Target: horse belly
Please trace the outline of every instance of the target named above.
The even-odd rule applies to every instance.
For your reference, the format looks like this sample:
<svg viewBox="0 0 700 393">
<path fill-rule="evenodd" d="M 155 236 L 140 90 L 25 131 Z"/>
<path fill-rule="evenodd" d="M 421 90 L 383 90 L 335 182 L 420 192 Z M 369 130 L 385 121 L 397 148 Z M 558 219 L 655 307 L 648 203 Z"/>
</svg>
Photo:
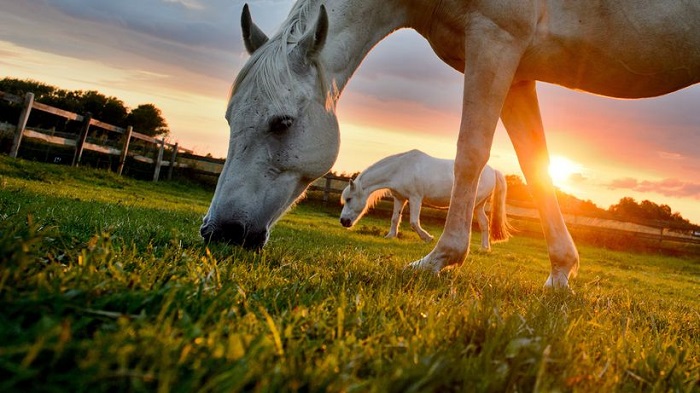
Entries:
<svg viewBox="0 0 700 393">
<path fill-rule="evenodd" d="M 445 176 L 444 180 L 437 183 L 434 183 L 423 190 L 423 204 L 429 206 L 437 208 L 445 208 L 449 207 L 452 192 L 453 178 L 450 172 L 450 176 Z"/>
<path fill-rule="evenodd" d="M 441 209 L 445 209 L 449 207 L 450 201 L 450 195 L 446 196 L 448 197 L 432 198 L 424 198 L 423 201 L 423 205 L 435 208 Z"/>
<path fill-rule="evenodd" d="M 644 4 L 627 0 L 584 2 L 561 1 L 548 3 L 548 8 L 541 11 L 535 40 L 523 59 L 516 77 L 523 80 L 539 80 L 557 84 L 574 89 L 620 98 L 640 98 L 661 95 L 700 82 L 700 3 L 679 1 L 651 2 Z"/>
</svg>

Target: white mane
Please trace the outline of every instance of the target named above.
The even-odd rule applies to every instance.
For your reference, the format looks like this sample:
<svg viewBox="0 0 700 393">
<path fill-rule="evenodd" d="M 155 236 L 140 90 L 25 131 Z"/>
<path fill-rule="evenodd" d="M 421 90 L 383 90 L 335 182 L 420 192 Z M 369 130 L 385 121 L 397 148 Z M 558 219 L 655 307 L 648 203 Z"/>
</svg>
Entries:
<svg viewBox="0 0 700 393">
<path fill-rule="evenodd" d="M 391 191 L 387 188 L 383 188 L 374 191 L 369 194 L 366 199 L 365 207 L 365 211 L 374 208 L 379 201 L 383 198 L 391 194 Z M 344 206 L 349 195 L 347 194 L 353 193 L 351 197 L 357 197 L 358 194 L 362 194 L 363 197 L 365 193 L 365 188 L 361 185 L 361 180 L 359 177 L 354 180 L 357 188 L 358 186 L 361 191 L 360 193 L 354 192 L 354 193 L 350 187 L 346 187 L 341 194 L 340 202 Z"/>
<path fill-rule="evenodd" d="M 366 211 L 373 208 L 378 204 L 381 199 L 391 194 L 389 189 L 380 189 L 371 193 L 367 199 L 366 207 Z"/>
</svg>

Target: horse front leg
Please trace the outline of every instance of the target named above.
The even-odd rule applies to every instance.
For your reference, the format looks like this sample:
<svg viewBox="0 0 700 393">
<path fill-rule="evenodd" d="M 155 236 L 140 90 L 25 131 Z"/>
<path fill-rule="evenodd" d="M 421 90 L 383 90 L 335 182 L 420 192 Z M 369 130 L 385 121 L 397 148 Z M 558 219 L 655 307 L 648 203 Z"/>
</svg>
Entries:
<svg viewBox="0 0 700 393">
<path fill-rule="evenodd" d="M 478 14 L 474 14 L 467 25 L 471 27 L 465 31 L 465 62 L 463 107 L 454 168 L 454 183 L 448 212 L 443 233 L 432 251 L 421 259 L 412 263 L 411 267 L 439 272 L 444 267 L 455 264 L 461 264 L 468 255 L 472 221 L 476 194 L 480 175 L 489 158 L 494 134 L 502 106 L 527 43 L 513 38 L 511 34 L 505 32 L 495 23 Z"/>
<path fill-rule="evenodd" d="M 384 238 L 393 238 L 397 237 L 399 232 L 399 228 L 402 216 L 402 212 L 404 208 L 406 203 L 406 199 L 401 199 L 394 195 L 394 201 L 392 217 L 391 222 L 391 227 L 389 233 Z"/>
<path fill-rule="evenodd" d="M 577 272 L 579 264 L 579 256 L 573 241 L 567 229 L 559 206 L 551 179 L 548 173 L 549 159 L 534 81 L 527 81 L 514 86 L 510 91 L 504 104 L 501 117 L 516 151 L 522 169 L 531 192 L 538 208 L 548 249 L 551 266 L 551 272 L 544 287 L 557 288 L 569 288 L 569 278 Z"/>
</svg>

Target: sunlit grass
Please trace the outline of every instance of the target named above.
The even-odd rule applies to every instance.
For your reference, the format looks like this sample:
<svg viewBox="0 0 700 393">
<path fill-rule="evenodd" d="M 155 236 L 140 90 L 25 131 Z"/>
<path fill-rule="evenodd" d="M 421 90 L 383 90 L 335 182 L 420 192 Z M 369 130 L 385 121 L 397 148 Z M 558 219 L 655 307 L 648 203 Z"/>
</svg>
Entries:
<svg viewBox="0 0 700 393">
<path fill-rule="evenodd" d="M 389 222 L 369 216 L 351 231 L 339 226 L 337 206 L 303 203 L 279 222 L 265 251 L 256 254 L 228 246 L 204 246 L 196 233 L 212 194 L 190 186 L 132 181 L 99 171 L 34 164 L 0 157 L 0 257 L 0 391 L 397 391 L 697 391 L 700 387 L 700 263 L 697 258 L 674 258 L 618 252 L 581 246 L 582 272 L 573 283 L 576 294 L 548 293 L 541 288 L 550 266 L 542 239 L 515 236 L 510 242 L 495 244 L 491 253 L 474 251 L 462 267 L 436 276 L 404 269 L 406 265 L 432 249 L 406 228 L 402 239 L 383 239 Z M 437 238 L 442 228 L 424 225 Z"/>
</svg>

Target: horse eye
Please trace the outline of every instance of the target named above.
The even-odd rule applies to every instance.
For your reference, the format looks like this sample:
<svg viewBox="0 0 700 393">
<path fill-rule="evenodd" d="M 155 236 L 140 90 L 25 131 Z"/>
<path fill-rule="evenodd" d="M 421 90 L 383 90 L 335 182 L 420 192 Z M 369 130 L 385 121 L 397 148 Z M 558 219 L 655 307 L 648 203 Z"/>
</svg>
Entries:
<svg viewBox="0 0 700 393">
<path fill-rule="evenodd" d="M 352 199 L 353 198 L 347 198 L 346 201 L 346 203 L 350 203 Z"/>
<path fill-rule="evenodd" d="M 269 126 L 270 131 L 274 133 L 281 133 L 287 131 L 292 126 L 294 122 L 294 117 L 287 115 L 281 116 L 276 116 L 270 121 Z"/>
</svg>

